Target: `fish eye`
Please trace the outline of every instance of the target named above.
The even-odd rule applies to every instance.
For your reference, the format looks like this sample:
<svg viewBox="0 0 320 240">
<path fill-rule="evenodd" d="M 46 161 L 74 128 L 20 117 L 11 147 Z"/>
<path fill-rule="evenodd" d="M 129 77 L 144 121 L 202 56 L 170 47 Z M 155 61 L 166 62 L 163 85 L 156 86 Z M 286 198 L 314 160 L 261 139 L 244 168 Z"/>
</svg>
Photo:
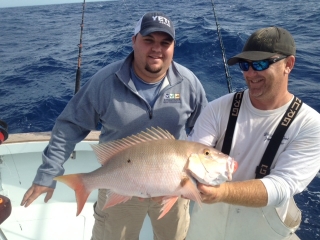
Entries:
<svg viewBox="0 0 320 240">
<path fill-rule="evenodd" d="M 204 152 L 205 155 L 210 155 L 210 151 L 207 149 L 205 149 Z"/>
</svg>

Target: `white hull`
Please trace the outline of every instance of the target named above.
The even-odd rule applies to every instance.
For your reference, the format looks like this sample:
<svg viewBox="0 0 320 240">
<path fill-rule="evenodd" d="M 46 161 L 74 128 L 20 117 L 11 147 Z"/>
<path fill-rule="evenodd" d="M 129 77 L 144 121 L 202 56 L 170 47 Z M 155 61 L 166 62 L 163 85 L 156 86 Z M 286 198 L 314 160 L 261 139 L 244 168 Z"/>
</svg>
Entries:
<svg viewBox="0 0 320 240">
<path fill-rule="evenodd" d="M 76 204 L 74 191 L 63 184 L 58 183 L 52 198 L 48 203 L 44 203 L 45 194 L 41 196 L 27 208 L 20 206 L 20 203 L 24 194 L 31 185 L 38 167 L 42 163 L 41 155 L 48 142 L 49 137 L 49 133 L 41 133 L 37 134 L 12 134 L 6 142 L 0 146 L 0 163 L 1 177 L 0 194 L 10 198 L 12 206 L 12 214 L 2 223 L 0 227 L 5 236 L 9 240 L 83 240 L 89 240 L 91 237 L 91 232 L 94 221 L 93 214 L 93 205 L 97 197 L 97 191 L 92 192 L 80 215 L 76 218 Z M 84 172 L 88 172 L 99 167 L 98 163 L 90 145 L 98 142 L 98 133 L 93 133 L 86 140 L 76 145 L 76 159 L 70 159 L 65 163 L 64 167 L 66 170 L 64 174 Z M 153 239 L 153 235 L 150 221 L 147 216 L 140 235 L 140 240 Z"/>
</svg>

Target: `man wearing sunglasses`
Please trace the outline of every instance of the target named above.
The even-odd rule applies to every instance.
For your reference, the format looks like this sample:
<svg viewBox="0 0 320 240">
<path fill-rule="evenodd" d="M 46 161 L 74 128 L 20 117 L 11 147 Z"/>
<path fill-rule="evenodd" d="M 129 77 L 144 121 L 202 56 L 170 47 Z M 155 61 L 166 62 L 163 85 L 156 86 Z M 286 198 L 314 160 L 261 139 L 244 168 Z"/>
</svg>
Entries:
<svg viewBox="0 0 320 240">
<path fill-rule="evenodd" d="M 320 149 L 320 114 L 288 91 L 288 85 L 289 75 L 295 64 L 296 49 L 294 39 L 288 31 L 279 27 L 269 27 L 258 30 L 251 35 L 243 48 L 242 52 L 228 60 L 229 65 L 239 64 L 248 88 L 242 93 L 231 93 L 209 103 L 199 117 L 190 135 L 188 140 L 196 141 L 216 148 L 224 152 L 225 143 L 230 143 L 227 153 L 238 162 L 238 168 L 233 177 L 233 181 L 214 187 L 198 184 L 198 188 L 201 193 L 203 205 L 199 207 L 195 205 L 192 214 L 187 240 L 236 240 L 266 240 L 299 239 L 295 233 L 301 221 L 301 215 L 293 200 L 294 195 L 303 191 L 319 171 Z M 229 134 L 229 123 L 236 116 L 233 127 L 234 131 Z M 270 166 L 261 164 L 262 159 L 266 159 Z M 286 129 L 281 136 L 278 129 Z M 239 100 L 237 96 L 242 96 L 241 106 Z M 277 139 L 278 143 L 274 144 Z"/>
</svg>

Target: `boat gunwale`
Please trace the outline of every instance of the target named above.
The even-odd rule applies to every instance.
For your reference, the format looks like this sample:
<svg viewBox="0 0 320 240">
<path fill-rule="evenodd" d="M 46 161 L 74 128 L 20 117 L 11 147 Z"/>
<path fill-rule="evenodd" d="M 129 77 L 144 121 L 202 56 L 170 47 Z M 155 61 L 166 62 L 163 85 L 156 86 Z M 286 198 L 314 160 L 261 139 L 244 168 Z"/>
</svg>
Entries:
<svg viewBox="0 0 320 240">
<path fill-rule="evenodd" d="M 8 139 L 1 145 L 17 143 L 34 142 L 38 142 L 49 141 L 51 137 L 51 131 L 47 131 L 49 132 L 39 132 L 21 133 L 9 134 L 9 135 Z M 83 141 L 99 141 L 99 139 L 100 131 L 91 131 L 88 135 Z"/>
</svg>

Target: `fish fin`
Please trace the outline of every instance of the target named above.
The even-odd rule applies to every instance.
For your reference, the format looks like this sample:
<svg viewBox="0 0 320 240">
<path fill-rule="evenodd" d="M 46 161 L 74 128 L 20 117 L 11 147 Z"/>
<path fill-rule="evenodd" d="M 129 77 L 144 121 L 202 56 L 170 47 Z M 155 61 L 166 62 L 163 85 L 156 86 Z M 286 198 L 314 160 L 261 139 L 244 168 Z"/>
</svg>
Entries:
<svg viewBox="0 0 320 240">
<path fill-rule="evenodd" d="M 123 203 L 131 199 L 133 197 L 131 196 L 124 196 L 113 192 L 109 190 L 107 192 L 107 196 L 105 204 L 103 208 L 104 209 L 114 206 L 120 203 Z"/>
<path fill-rule="evenodd" d="M 59 176 L 54 178 L 54 180 L 64 183 L 75 191 L 76 198 L 77 204 L 77 211 L 76 216 L 78 216 L 81 212 L 91 192 L 90 190 L 86 189 L 85 185 L 84 184 L 82 176 L 84 174 L 68 174 L 70 175 L 65 175 Z"/>
<path fill-rule="evenodd" d="M 168 198 L 165 198 L 162 202 L 163 206 L 160 211 L 161 211 L 161 213 L 159 217 L 158 218 L 158 219 L 162 218 L 165 214 L 169 212 L 169 211 L 178 199 L 178 197 L 172 197 Z"/>
<path fill-rule="evenodd" d="M 186 176 L 181 180 L 180 184 L 181 188 L 179 191 L 183 197 L 190 199 L 196 202 L 200 205 L 201 205 L 202 201 L 201 202 L 201 197 L 196 185 L 193 180 Z"/>
<path fill-rule="evenodd" d="M 105 143 L 95 144 L 91 145 L 91 146 L 97 157 L 99 162 L 103 165 L 107 163 L 114 155 L 123 150 L 143 142 L 153 141 L 163 139 L 175 139 L 174 136 L 167 131 L 162 129 L 159 127 L 155 128 L 153 127 L 150 129 L 146 129 L 146 131 L 141 131 L 140 133 L 117 140 Z"/>
</svg>

